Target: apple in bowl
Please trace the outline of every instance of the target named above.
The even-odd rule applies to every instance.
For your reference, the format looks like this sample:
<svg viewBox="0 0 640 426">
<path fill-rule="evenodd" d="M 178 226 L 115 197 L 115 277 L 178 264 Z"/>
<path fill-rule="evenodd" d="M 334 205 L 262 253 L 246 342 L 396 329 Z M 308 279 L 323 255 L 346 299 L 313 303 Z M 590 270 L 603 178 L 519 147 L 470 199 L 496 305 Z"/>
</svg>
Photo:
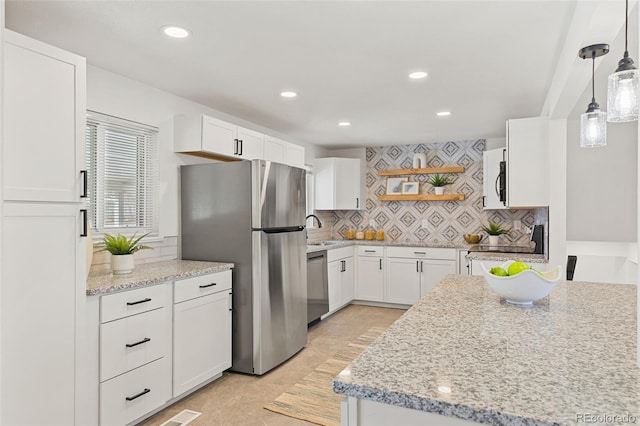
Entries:
<svg viewBox="0 0 640 426">
<path fill-rule="evenodd" d="M 559 265 L 554 268 L 544 272 L 535 270 L 525 263 L 511 260 L 508 260 L 498 267 L 487 269 L 483 263 L 480 263 L 486 281 L 492 291 L 505 298 L 508 303 L 519 305 L 531 305 L 535 301 L 546 297 L 554 288 L 557 282 L 561 278 L 562 272 L 562 266 Z"/>
</svg>

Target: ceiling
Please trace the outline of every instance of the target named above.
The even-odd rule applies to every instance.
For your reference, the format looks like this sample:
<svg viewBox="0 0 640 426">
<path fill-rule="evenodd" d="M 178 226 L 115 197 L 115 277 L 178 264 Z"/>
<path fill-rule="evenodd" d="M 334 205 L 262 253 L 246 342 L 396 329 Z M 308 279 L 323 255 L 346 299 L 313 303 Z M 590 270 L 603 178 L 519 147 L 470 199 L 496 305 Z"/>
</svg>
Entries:
<svg viewBox="0 0 640 426">
<path fill-rule="evenodd" d="M 576 102 L 567 95 L 567 84 L 577 86 L 573 91 L 583 93 L 591 70 L 583 65 L 578 81 L 572 78 L 571 69 L 581 63 L 576 51 L 587 42 L 610 42 L 597 36 L 615 37 L 623 26 L 624 0 L 576 1 L 553 0 L 487 1 L 189 1 L 124 1 L 6 0 L 6 27 L 86 57 L 89 64 L 141 81 L 158 88 L 287 135 L 292 140 L 330 147 L 376 146 L 484 138 L 504 138 L 506 119 L 551 113 L 554 106 L 564 102 L 568 111 Z M 184 26 L 193 33 L 189 39 L 168 39 L 159 29 L 169 23 Z M 613 7 L 617 19 L 605 20 L 594 5 Z M 408 73 L 417 70 L 427 71 L 430 75 L 424 80 L 409 80 Z M 299 96 L 289 100 L 278 96 L 282 90 L 294 90 Z M 451 110 L 453 115 L 444 118 L 435 116 L 440 110 Z M 351 127 L 338 127 L 338 121 L 351 121 Z M 601 29 L 593 22 L 609 22 Z"/>
</svg>

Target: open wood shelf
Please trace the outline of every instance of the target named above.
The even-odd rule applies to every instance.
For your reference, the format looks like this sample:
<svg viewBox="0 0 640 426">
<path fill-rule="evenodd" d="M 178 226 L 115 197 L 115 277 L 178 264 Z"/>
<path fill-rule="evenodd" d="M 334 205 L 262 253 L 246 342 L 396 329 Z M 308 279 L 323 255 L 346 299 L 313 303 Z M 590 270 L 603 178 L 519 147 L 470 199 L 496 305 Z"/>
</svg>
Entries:
<svg viewBox="0 0 640 426">
<path fill-rule="evenodd" d="M 427 168 L 421 168 L 399 169 L 382 170 L 378 171 L 378 176 L 394 176 L 403 175 L 426 174 L 453 173 L 460 173 L 464 172 L 464 166 L 449 166 L 451 167 Z"/>
<path fill-rule="evenodd" d="M 465 197 L 464 194 L 450 194 L 436 195 L 432 194 L 402 195 L 397 195 L 382 195 L 377 198 L 381 201 L 450 201 L 448 200 L 459 201 L 464 200 Z"/>
</svg>

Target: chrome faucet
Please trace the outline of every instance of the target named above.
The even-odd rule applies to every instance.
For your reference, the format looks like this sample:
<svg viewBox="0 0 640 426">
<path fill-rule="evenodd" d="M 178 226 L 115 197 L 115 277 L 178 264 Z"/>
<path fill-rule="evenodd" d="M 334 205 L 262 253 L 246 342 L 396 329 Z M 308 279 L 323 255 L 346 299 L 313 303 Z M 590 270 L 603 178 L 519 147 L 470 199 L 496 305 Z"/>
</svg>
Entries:
<svg viewBox="0 0 640 426">
<path fill-rule="evenodd" d="M 316 219 L 318 226 L 318 228 L 322 228 L 322 224 L 320 220 L 316 215 L 312 214 L 309 214 L 311 215 L 306 216 L 305 220 L 309 219 L 311 217 Z"/>
</svg>

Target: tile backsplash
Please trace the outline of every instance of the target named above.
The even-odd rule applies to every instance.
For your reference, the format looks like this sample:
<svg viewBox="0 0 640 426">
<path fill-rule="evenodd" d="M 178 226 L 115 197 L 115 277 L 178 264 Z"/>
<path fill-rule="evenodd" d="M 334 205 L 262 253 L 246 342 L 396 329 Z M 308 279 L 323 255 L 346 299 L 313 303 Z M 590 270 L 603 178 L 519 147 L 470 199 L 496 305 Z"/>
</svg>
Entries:
<svg viewBox="0 0 640 426">
<path fill-rule="evenodd" d="M 366 149 L 366 209 L 355 211 L 316 211 L 324 226 L 318 230 L 309 230 L 309 241 L 327 239 L 330 225 L 330 239 L 343 239 L 347 229 L 366 229 L 372 219 L 375 223 L 374 229 L 384 229 L 387 240 L 432 243 L 464 243 L 462 235 L 466 233 L 482 233 L 481 224 L 490 221 L 498 222 L 507 228 L 512 228 L 514 220 L 520 220 L 523 226 L 548 222 L 547 209 L 482 210 L 483 186 L 483 152 L 485 148 L 485 139 L 425 144 L 389 146 Z M 378 170 L 412 168 L 415 153 L 427 153 L 427 167 L 464 166 L 465 172 L 447 175 L 454 181 L 445 187 L 445 193 L 464 193 L 465 199 L 461 201 L 379 201 L 378 196 L 386 193 L 387 177 L 378 175 Z M 524 245 L 529 244 L 529 236 L 522 230 L 514 231 L 502 237 L 506 243 Z M 431 175 L 409 175 L 409 180 L 419 182 L 419 193 L 433 193 L 432 187 L 427 181 Z M 423 228 L 423 220 L 427 220 L 427 227 Z"/>
</svg>

